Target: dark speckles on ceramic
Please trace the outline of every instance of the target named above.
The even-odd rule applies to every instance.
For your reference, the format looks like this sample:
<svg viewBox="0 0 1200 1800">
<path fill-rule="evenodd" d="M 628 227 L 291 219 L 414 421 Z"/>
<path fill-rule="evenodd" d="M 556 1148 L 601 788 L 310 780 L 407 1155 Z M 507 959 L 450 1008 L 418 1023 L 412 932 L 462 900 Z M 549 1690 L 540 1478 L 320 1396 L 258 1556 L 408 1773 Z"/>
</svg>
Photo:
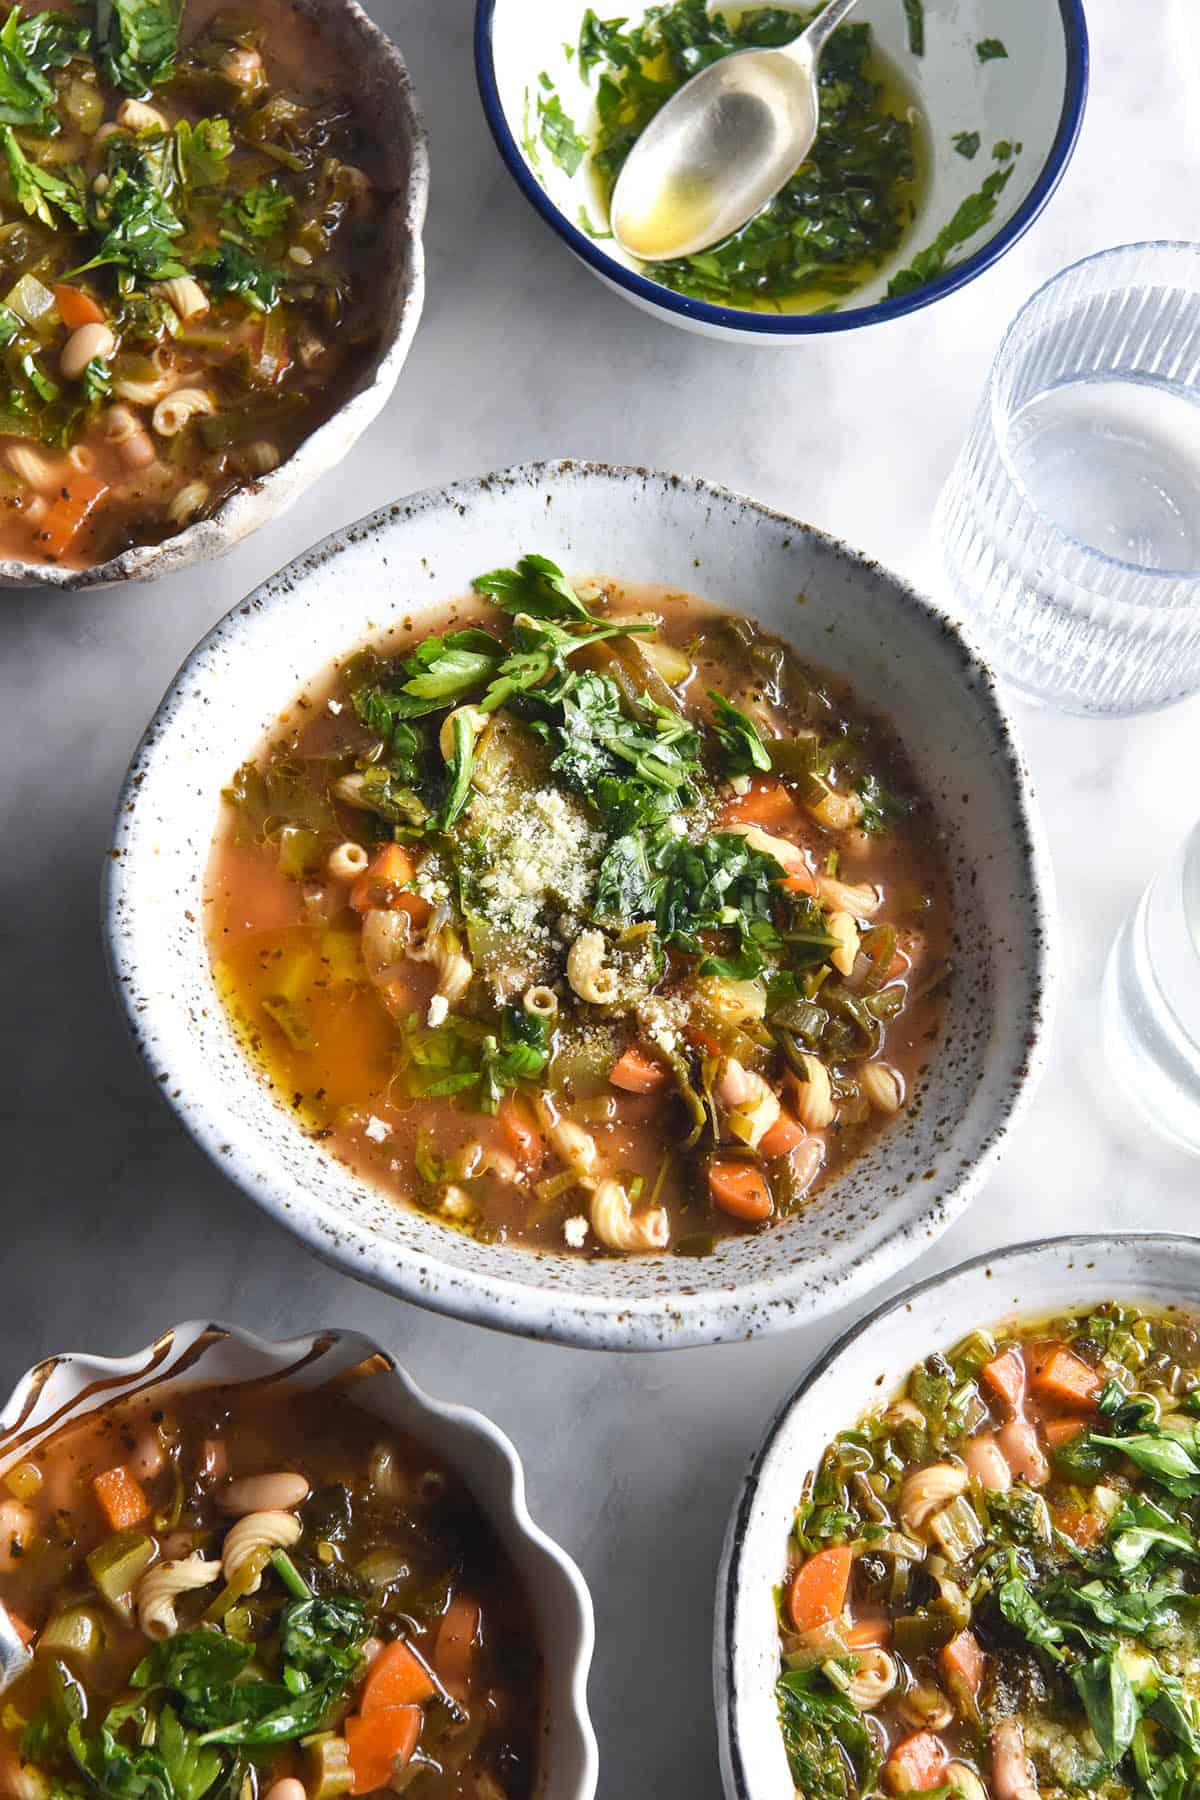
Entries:
<svg viewBox="0 0 1200 1800">
<path fill-rule="evenodd" d="M 151 1072 L 195 1139 L 250 1196 L 336 1267 L 437 1310 L 535 1337 L 606 1348 L 662 1348 L 756 1336 L 846 1304 L 904 1266 L 963 1210 L 989 1168 L 1039 1069 L 1049 999 L 1049 870 L 1022 760 L 992 679 L 951 620 L 891 574 L 824 534 L 698 479 L 566 461 L 531 465 L 401 501 L 317 545 L 227 614 L 186 661 L 138 749 L 123 791 L 105 888 L 112 972 Z M 468 589 L 475 574 L 536 549 L 573 572 L 663 583 L 757 616 L 890 715 L 935 806 L 951 866 L 959 947 L 944 1039 L 915 1109 L 797 1218 L 761 1236 L 725 1240 L 711 1257 L 587 1261 L 480 1244 L 390 1202 L 301 1135 L 244 1058 L 213 990 L 201 927 L 201 877 L 224 783 L 299 689 L 336 656 L 398 612 L 420 612 Z"/>
<path fill-rule="evenodd" d="M 425 278 L 422 238 L 429 188 L 428 141 L 421 110 L 401 53 L 354 0 L 291 0 L 301 15 L 314 20 L 331 48 L 356 72 L 358 102 L 381 148 L 387 203 L 382 226 L 384 264 L 383 319 L 377 353 L 348 399 L 276 469 L 233 493 L 214 513 L 158 545 L 135 547 L 95 567 L 81 570 L 47 564 L 0 559 L 0 587 L 41 585 L 66 589 L 97 588 L 126 581 L 156 578 L 224 554 L 270 519 L 283 512 L 345 456 L 382 409 L 394 389 L 415 334 L 423 306 Z"/>
</svg>

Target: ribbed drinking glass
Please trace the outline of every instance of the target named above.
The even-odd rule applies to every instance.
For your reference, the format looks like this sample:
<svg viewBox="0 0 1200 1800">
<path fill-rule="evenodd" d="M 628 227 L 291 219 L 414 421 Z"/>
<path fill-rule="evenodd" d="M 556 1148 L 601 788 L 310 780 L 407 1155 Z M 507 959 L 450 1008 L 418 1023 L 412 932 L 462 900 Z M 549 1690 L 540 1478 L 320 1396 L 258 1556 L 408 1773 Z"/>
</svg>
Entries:
<svg viewBox="0 0 1200 1800">
<path fill-rule="evenodd" d="M 1160 707 L 1200 690 L 1200 245 L 1157 241 L 1101 252 L 1061 272 L 1037 292 L 1013 321 L 996 358 L 977 417 L 937 506 L 937 525 L 952 593 L 998 671 L 1026 695 L 1074 712 L 1097 715 L 1131 714 Z"/>
</svg>

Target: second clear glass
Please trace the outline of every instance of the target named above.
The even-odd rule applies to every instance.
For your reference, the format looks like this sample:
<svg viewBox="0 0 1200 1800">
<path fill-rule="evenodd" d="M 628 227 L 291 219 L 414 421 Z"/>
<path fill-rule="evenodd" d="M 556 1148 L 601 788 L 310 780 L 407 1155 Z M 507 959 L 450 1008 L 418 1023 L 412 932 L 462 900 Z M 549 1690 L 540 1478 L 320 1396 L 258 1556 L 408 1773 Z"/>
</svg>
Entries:
<svg viewBox="0 0 1200 1800">
<path fill-rule="evenodd" d="M 1004 339 L 972 430 L 938 503 L 937 522 L 950 588 L 1000 674 L 1028 696 L 1085 714 L 1128 714 L 1158 708 L 1200 690 L 1200 244 L 1148 243 L 1106 251 L 1067 268 L 1038 291 L 1017 316 Z"/>
</svg>

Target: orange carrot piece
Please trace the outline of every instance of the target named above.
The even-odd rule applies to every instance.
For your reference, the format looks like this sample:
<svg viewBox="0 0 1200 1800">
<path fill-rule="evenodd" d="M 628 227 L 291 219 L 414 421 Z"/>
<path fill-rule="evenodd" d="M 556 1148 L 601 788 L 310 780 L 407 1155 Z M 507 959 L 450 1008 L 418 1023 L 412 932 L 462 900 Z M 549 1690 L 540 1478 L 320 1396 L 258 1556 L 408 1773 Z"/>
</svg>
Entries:
<svg viewBox="0 0 1200 1800">
<path fill-rule="evenodd" d="M 57 495 L 36 522 L 34 541 L 44 556 L 51 559 L 60 557 L 67 551 L 87 520 L 109 491 L 107 484 L 83 473 L 71 473 L 64 481 Z"/>
<path fill-rule="evenodd" d="M 798 830 L 803 821 L 796 803 L 788 789 L 780 781 L 754 778 L 747 793 L 736 797 L 724 807 L 721 823 L 737 823 L 754 824 L 775 835 L 787 835 L 789 830 Z"/>
<path fill-rule="evenodd" d="M 366 1794 L 388 1786 L 393 1776 L 407 1765 L 415 1751 L 420 1734 L 423 1716 L 419 1706 L 401 1705 L 382 1708 L 366 1716 L 353 1714 L 344 1721 L 343 1730 L 347 1741 L 353 1779 L 351 1789 L 354 1795 Z"/>
<path fill-rule="evenodd" d="M 807 1132 L 797 1119 L 785 1109 L 781 1111 L 775 1123 L 764 1135 L 757 1146 L 762 1155 L 768 1158 L 777 1158 L 788 1154 L 806 1139 Z"/>
<path fill-rule="evenodd" d="M 95 1476 L 92 1485 L 109 1525 L 114 1532 L 129 1530 L 147 1517 L 151 1509 L 146 1495 L 137 1479 L 123 1466 L 118 1465 Z"/>
<path fill-rule="evenodd" d="M 432 1659 L 435 1669 L 448 1690 L 457 1697 L 465 1693 L 470 1684 L 475 1652 L 480 1639 L 482 1619 L 478 1601 L 469 1595 L 457 1595 L 451 1601 L 439 1624 Z"/>
<path fill-rule="evenodd" d="M 1054 1524 L 1083 1550 L 1095 1547 L 1105 1536 L 1107 1527 L 1105 1522 L 1096 1516 L 1091 1510 L 1078 1507 L 1053 1508 Z"/>
<path fill-rule="evenodd" d="M 919 1731 L 900 1741 L 892 1748 L 883 1774 L 893 1792 L 925 1791 L 941 1786 L 948 1755 L 940 1739 L 931 1731 Z"/>
<path fill-rule="evenodd" d="M 359 1702 L 359 1711 L 364 1717 L 387 1708 L 422 1704 L 437 1692 L 436 1683 L 421 1660 L 405 1642 L 397 1639 L 387 1645 L 374 1660 L 362 1690 Z"/>
<path fill-rule="evenodd" d="M 1043 1397 L 1071 1407 L 1091 1409 L 1103 1386 L 1097 1373 L 1064 1345 L 1056 1344 L 1035 1352 L 1031 1382 L 1032 1390 Z"/>
<path fill-rule="evenodd" d="M 1014 1348 L 1010 1348 L 984 1366 L 980 1374 L 987 1385 L 1015 1411 L 1020 1407 L 1024 1396 L 1025 1380 L 1025 1365 L 1019 1352 Z"/>
<path fill-rule="evenodd" d="M 1083 1421 L 1077 1418 L 1065 1418 L 1046 1421 L 1043 1428 L 1047 1442 L 1052 1449 L 1060 1447 L 1078 1435 L 1084 1428 Z"/>
<path fill-rule="evenodd" d="M 884 1615 L 857 1621 L 843 1632 L 846 1644 L 851 1650 L 860 1650 L 870 1648 L 885 1647 L 891 1641 L 892 1631 L 890 1622 Z"/>
<path fill-rule="evenodd" d="M 781 885 L 787 892 L 801 892 L 813 895 L 817 890 L 816 878 L 806 867 L 798 863 L 792 867 Z"/>
<path fill-rule="evenodd" d="M 818 1552 L 808 1558 L 793 1575 L 788 1591 L 788 1609 L 795 1631 L 803 1633 L 840 1618 L 846 1600 L 852 1564 L 852 1552 L 848 1546 L 834 1546 Z"/>
<path fill-rule="evenodd" d="M 496 1117 L 500 1131 L 510 1152 L 525 1169 L 537 1169 L 544 1159 L 546 1147 L 544 1139 L 525 1100 L 510 1092 L 501 1100 Z"/>
<path fill-rule="evenodd" d="M 429 902 L 409 890 L 415 877 L 415 866 L 403 845 L 393 842 L 380 847 L 367 869 L 353 884 L 350 891 L 350 904 L 359 913 L 374 909 L 406 910 L 416 925 L 424 924 L 432 911 Z"/>
<path fill-rule="evenodd" d="M 709 1187 L 714 1205 L 729 1216 L 749 1222 L 761 1222 L 770 1217 L 773 1210 L 773 1201 L 770 1189 L 761 1171 L 753 1164 L 732 1160 L 711 1162 L 708 1173 Z"/>
<path fill-rule="evenodd" d="M 84 290 L 64 284 L 54 287 L 54 297 L 61 320 L 68 329 L 73 330 L 90 323 L 104 323 L 106 315 L 100 305 Z"/>
<path fill-rule="evenodd" d="M 968 1629 L 957 1634 L 940 1652 L 940 1660 L 943 1673 L 948 1681 L 958 1680 L 962 1682 L 972 1695 L 978 1694 L 983 1678 L 985 1663 L 984 1653 L 973 1633 Z"/>
<path fill-rule="evenodd" d="M 645 1094 L 658 1092 L 665 1086 L 668 1076 L 665 1066 L 635 1044 L 631 1044 L 615 1062 L 610 1072 L 609 1080 L 613 1086 L 632 1093 Z"/>
</svg>

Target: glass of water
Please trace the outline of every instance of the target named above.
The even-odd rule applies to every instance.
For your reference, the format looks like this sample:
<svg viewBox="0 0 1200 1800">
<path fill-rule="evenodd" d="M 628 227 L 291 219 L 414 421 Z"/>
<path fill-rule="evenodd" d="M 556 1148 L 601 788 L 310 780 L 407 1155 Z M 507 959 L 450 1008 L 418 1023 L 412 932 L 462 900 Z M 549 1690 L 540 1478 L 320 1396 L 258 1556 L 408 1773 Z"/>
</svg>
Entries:
<svg viewBox="0 0 1200 1800">
<path fill-rule="evenodd" d="M 951 590 L 999 672 L 1026 695 L 1084 715 L 1130 714 L 1160 707 L 1200 690 L 1200 244 L 1159 242 L 1126 246 L 1094 255 L 1060 273 L 1037 292 L 1013 321 L 997 356 L 973 427 L 938 504 L 937 524 Z"/>
<path fill-rule="evenodd" d="M 1152 881 L 1133 915 L 1119 931 L 1106 971 L 1102 1001 L 1104 1050 L 1123 1097 L 1140 1109 L 1149 1123 L 1178 1146 L 1200 1155 L 1200 827 L 1198 823 L 1169 866 Z"/>
</svg>

